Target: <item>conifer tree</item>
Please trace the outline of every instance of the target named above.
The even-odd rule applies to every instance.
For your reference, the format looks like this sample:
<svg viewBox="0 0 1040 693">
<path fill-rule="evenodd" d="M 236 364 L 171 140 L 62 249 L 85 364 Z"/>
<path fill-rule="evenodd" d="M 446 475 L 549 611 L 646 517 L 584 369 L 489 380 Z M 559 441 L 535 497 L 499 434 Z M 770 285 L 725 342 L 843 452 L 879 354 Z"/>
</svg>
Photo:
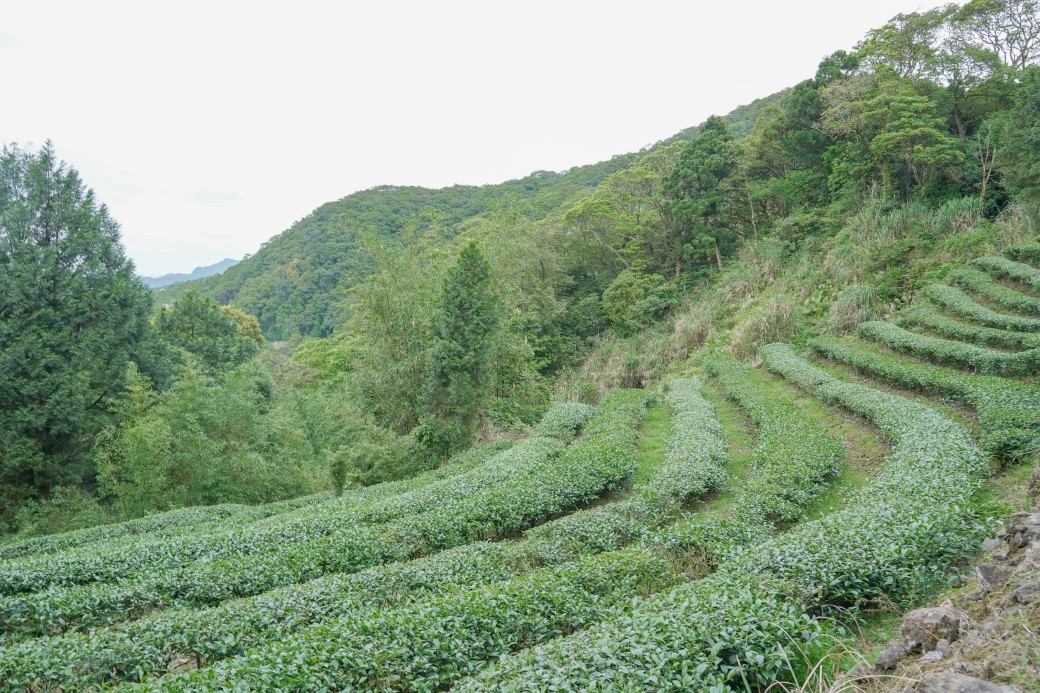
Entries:
<svg viewBox="0 0 1040 693">
<path fill-rule="evenodd" d="M 667 206 L 674 235 L 676 274 L 681 270 L 682 256 L 689 254 L 702 257 L 712 257 L 720 270 L 722 266 L 721 248 L 732 234 L 726 223 L 730 205 L 723 192 L 723 183 L 732 173 L 735 167 L 735 159 L 728 145 L 732 138 L 724 122 L 718 116 L 712 116 L 704 123 L 698 136 L 689 142 L 681 152 L 674 169 L 665 181 L 664 190 L 668 201 Z"/>
<path fill-rule="evenodd" d="M 436 422 L 439 437 L 450 451 L 464 444 L 477 429 L 490 390 L 494 347 L 499 326 L 498 301 L 492 286 L 493 279 L 490 266 L 474 242 L 461 250 L 458 262 L 448 270 L 444 281 L 441 299 L 434 325 L 435 333 L 432 348 L 432 373 L 429 397 L 429 412 Z"/>
<path fill-rule="evenodd" d="M 9 519 L 22 499 L 44 496 L 56 486 L 80 484 L 93 473 L 88 453 L 95 435 L 109 418 L 108 405 L 123 389 L 128 362 L 136 358 L 148 328 L 152 296 L 137 277 L 120 244 L 118 225 L 81 181 L 76 171 L 58 162 L 49 143 L 36 152 L 6 146 L 0 154 L 0 509 L 0 524 Z"/>
</svg>

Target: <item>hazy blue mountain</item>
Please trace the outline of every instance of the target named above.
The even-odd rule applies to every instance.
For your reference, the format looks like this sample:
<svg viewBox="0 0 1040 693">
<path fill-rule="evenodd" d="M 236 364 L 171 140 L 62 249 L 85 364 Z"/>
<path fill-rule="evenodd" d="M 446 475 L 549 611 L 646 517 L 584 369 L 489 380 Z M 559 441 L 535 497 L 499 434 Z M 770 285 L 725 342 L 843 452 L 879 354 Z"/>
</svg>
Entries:
<svg viewBox="0 0 1040 693">
<path fill-rule="evenodd" d="M 140 277 L 147 287 L 154 288 L 158 288 L 181 282 L 199 279 L 220 274 L 230 267 L 238 263 L 238 261 L 230 258 L 225 259 L 209 266 L 199 267 L 195 268 L 191 273 L 170 273 L 157 277 Z"/>
</svg>

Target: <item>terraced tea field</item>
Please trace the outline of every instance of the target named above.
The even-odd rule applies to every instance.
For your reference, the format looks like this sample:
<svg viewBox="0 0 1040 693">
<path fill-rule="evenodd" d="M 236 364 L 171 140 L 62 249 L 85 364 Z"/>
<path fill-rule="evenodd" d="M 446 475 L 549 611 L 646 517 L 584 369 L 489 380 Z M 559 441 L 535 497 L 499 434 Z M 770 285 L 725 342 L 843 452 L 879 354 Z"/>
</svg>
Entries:
<svg viewBox="0 0 1040 693">
<path fill-rule="evenodd" d="M 1022 247 L 950 272 L 947 283 L 929 286 L 894 323 L 864 322 L 854 338 L 819 337 L 808 355 L 780 343 L 761 349 L 759 370 L 725 356 L 711 356 L 695 377 L 672 379 L 656 388 L 612 391 L 598 405 L 556 404 L 522 443 L 474 450 L 413 479 L 260 507 L 224 506 L 190 509 L 0 547 L 0 679 L 4 691 L 127 689 L 202 691 L 208 690 L 711 691 L 764 689 L 776 681 L 801 682 L 852 633 L 838 623 L 878 603 L 909 605 L 947 584 L 952 569 L 976 553 L 991 524 L 977 501 L 990 476 L 1040 448 L 1040 276 L 1035 249 Z M 945 403 L 969 408 L 973 422 L 949 415 Z"/>
</svg>

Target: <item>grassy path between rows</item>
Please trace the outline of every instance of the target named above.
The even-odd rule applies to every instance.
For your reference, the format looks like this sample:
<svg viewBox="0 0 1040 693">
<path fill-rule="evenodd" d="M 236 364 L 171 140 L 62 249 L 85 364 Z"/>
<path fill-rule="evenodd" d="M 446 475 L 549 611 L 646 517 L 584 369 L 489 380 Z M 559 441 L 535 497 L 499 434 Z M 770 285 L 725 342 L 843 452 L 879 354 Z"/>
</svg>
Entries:
<svg viewBox="0 0 1040 693">
<path fill-rule="evenodd" d="M 711 379 L 703 379 L 705 396 L 715 407 L 727 441 L 727 461 L 726 468 L 728 480 L 725 489 L 714 497 L 705 500 L 700 509 L 705 512 L 719 513 L 723 514 L 731 508 L 736 498 L 736 490 L 742 486 L 749 473 L 749 464 L 755 450 L 754 426 L 737 405 L 726 398 Z"/>
<path fill-rule="evenodd" d="M 633 481 L 633 486 L 638 486 L 649 481 L 664 464 L 668 441 L 672 432 L 671 411 L 666 402 L 661 401 L 649 409 L 639 429 L 640 435 L 636 457 L 638 466 Z"/>
</svg>

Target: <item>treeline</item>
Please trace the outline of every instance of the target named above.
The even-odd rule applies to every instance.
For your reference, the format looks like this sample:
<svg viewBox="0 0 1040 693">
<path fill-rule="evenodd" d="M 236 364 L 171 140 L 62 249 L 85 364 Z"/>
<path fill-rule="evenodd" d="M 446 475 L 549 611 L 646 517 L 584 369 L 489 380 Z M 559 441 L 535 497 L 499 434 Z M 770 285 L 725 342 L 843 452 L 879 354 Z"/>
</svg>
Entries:
<svg viewBox="0 0 1040 693">
<path fill-rule="evenodd" d="M 49 143 L 36 152 L 7 146 L 0 155 L 0 530 L 47 531 L 188 505 L 266 501 L 327 488 L 327 465 L 322 455 L 333 433 L 313 430 L 306 419 L 317 407 L 326 421 L 327 403 L 306 402 L 307 392 L 275 383 L 278 368 L 257 358 L 265 342 L 256 319 L 234 307 L 218 305 L 213 299 L 191 292 L 174 304 L 153 310 L 152 294 L 138 279 L 119 242 L 119 227 L 74 171 L 58 161 Z"/>
<path fill-rule="evenodd" d="M 979 231 L 1018 206 L 1040 203 L 1040 1 L 975 0 L 896 17 L 853 48 L 824 58 L 812 79 L 633 155 L 559 174 L 543 172 L 498 186 L 423 189 L 383 187 L 328 204 L 222 275 L 157 295 L 165 307 L 156 312 L 119 248 L 117 227 L 74 174 L 57 163 L 52 151 L 5 150 L 0 208 L 0 347 L 0 478 L 7 526 L 45 524 L 59 501 L 81 518 L 93 512 L 131 515 L 179 505 L 261 500 L 401 476 L 432 466 L 471 443 L 521 431 L 543 412 L 561 375 L 590 367 L 585 355 L 597 341 L 640 334 L 730 268 L 743 246 L 796 256 L 844 234 L 866 209 L 886 220 L 901 209 L 947 210 L 935 216 L 945 225 L 969 206 Z M 925 227 L 892 239 L 884 257 L 845 257 L 882 276 L 873 284 L 855 279 L 839 294 L 798 294 L 821 319 L 851 324 L 870 317 L 862 307 L 895 301 L 905 247 L 937 232 Z M 637 353 L 621 353 L 614 386 L 641 386 L 648 377 Z M 575 378 L 583 385 L 565 396 L 592 400 L 602 395 L 595 378 Z M 767 316 L 760 331 L 776 335 L 783 317 Z M 263 345 L 263 336 L 289 341 L 278 350 Z"/>
<path fill-rule="evenodd" d="M 383 425 L 403 435 L 423 423 L 423 407 L 415 405 L 429 374 L 437 277 L 464 243 L 478 242 L 488 257 L 500 296 L 502 321 L 495 364 L 493 395 L 487 400 L 485 419 L 503 426 L 530 420 L 529 410 L 562 371 L 579 367 L 590 342 L 603 335 L 631 335 L 661 320 L 695 287 L 711 282 L 749 239 L 770 239 L 790 253 L 836 235 L 849 219 L 869 205 L 883 213 L 908 205 L 936 208 L 965 201 L 993 220 L 1018 201 L 1032 205 L 1040 196 L 1038 176 L 1040 86 L 1038 2 L 977 2 L 898 16 L 871 33 L 852 51 L 840 51 L 822 60 L 816 75 L 774 98 L 756 103 L 750 129 L 746 117 L 710 118 L 686 140 L 678 139 L 647 149 L 604 178 L 591 193 L 565 199 L 552 213 L 528 214 L 524 198 L 448 226 L 414 226 L 390 238 L 373 234 L 361 245 L 372 271 L 350 293 L 344 324 L 330 340 L 305 342 L 296 358 L 332 376 L 343 377 L 353 398 Z M 894 281 L 861 288 L 876 305 L 893 301 Z M 617 385 L 640 386 L 643 379 L 635 368 L 632 378 Z M 748 135 L 735 139 L 727 123 L 734 123 Z M 595 399 L 599 392 L 571 393 Z"/>
</svg>

